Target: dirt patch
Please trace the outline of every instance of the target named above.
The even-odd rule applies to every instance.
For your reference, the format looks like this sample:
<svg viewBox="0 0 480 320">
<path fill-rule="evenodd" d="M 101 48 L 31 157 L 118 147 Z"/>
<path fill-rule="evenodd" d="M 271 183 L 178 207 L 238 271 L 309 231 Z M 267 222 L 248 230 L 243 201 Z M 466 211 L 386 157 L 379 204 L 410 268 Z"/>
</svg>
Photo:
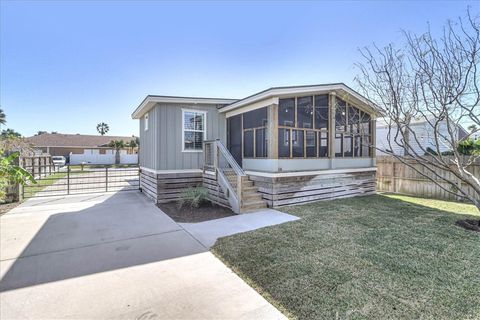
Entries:
<svg viewBox="0 0 480 320">
<path fill-rule="evenodd" d="M 0 215 L 2 215 L 6 213 L 10 210 L 20 205 L 20 202 L 14 202 L 12 203 L 8 203 L 0 204 Z"/>
<path fill-rule="evenodd" d="M 185 206 L 181 208 L 178 208 L 178 204 L 175 202 L 168 203 L 158 204 L 157 205 L 160 209 L 176 222 L 183 223 L 194 223 L 217 219 L 231 216 L 235 215 L 230 209 L 217 205 L 215 205 L 209 202 L 203 204 L 197 208 L 193 208 Z"/>
<path fill-rule="evenodd" d="M 468 230 L 477 231 L 475 232 L 480 232 L 480 220 L 464 219 L 466 220 L 460 220 L 456 221 L 456 225 L 460 226 Z"/>
</svg>

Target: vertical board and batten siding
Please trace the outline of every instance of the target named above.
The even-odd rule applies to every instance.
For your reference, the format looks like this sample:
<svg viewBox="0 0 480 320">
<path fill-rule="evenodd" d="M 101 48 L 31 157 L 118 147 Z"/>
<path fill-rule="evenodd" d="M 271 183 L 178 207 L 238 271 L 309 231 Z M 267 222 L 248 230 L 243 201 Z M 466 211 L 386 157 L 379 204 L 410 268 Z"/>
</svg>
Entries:
<svg viewBox="0 0 480 320">
<path fill-rule="evenodd" d="M 456 195 L 446 191 L 430 180 L 406 165 L 392 157 L 386 156 L 379 156 L 377 159 L 377 190 L 379 191 L 410 195 L 422 197 L 446 200 L 460 200 Z M 455 189 L 449 184 L 436 177 L 422 166 L 418 164 L 412 163 L 416 169 L 425 174 L 429 177 L 435 179 L 445 189 L 455 192 Z M 476 162 L 467 168 L 475 176 L 480 178 L 480 161 L 478 158 Z M 455 181 L 456 179 L 452 173 L 445 171 L 438 170 L 435 172 L 441 176 Z M 456 184 L 467 190 L 468 194 L 475 197 L 475 191 L 458 180 Z"/>
<path fill-rule="evenodd" d="M 155 170 L 169 170 L 200 169 L 203 165 L 203 152 L 182 152 L 182 109 L 206 111 L 206 135 L 205 140 L 221 139 L 223 143 L 226 143 L 226 122 L 224 114 L 218 114 L 217 105 L 207 105 L 199 104 L 195 105 L 187 104 L 169 104 L 157 103 L 149 112 L 149 126 L 147 131 L 144 130 L 144 118 L 140 119 L 140 145 L 144 147 L 140 149 L 140 166 Z"/>
<path fill-rule="evenodd" d="M 143 116 L 139 119 L 140 127 L 139 137 L 140 137 L 139 159 L 139 163 L 141 167 L 147 167 L 145 168 L 156 169 L 158 160 L 156 157 L 156 153 L 159 147 L 159 135 L 155 128 L 158 128 L 159 124 L 158 125 L 159 119 L 158 114 L 159 110 L 155 107 L 148 111 L 149 119 L 148 130 L 145 130 L 145 121 Z"/>
</svg>

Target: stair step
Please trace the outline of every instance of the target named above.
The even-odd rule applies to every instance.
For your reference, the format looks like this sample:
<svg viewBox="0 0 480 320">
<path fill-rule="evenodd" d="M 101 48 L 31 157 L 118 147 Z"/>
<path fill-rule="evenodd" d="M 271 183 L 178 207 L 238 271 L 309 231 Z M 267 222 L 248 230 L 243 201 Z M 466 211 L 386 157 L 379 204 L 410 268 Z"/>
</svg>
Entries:
<svg viewBox="0 0 480 320">
<path fill-rule="evenodd" d="M 266 201 L 263 200 L 259 201 L 245 202 L 242 206 L 242 208 L 241 208 L 243 212 L 258 209 L 267 208 L 267 204 Z"/>
<path fill-rule="evenodd" d="M 243 193 L 242 196 L 242 200 L 246 202 L 260 201 L 263 200 L 262 197 L 262 195 L 257 193 Z"/>
<path fill-rule="evenodd" d="M 253 186 L 253 181 L 247 180 L 248 181 L 243 181 L 242 184 L 243 187 Z"/>
</svg>

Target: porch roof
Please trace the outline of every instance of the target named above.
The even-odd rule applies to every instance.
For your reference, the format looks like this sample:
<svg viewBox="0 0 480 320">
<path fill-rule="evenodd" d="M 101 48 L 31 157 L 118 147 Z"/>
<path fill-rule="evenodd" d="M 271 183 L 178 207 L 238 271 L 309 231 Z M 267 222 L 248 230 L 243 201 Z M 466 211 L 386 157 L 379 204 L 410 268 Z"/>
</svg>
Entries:
<svg viewBox="0 0 480 320">
<path fill-rule="evenodd" d="M 336 92 L 341 99 L 345 95 L 349 95 L 365 106 L 371 109 L 374 114 L 380 114 L 380 109 L 372 102 L 354 90 L 343 83 L 332 83 L 328 84 L 307 85 L 295 86 L 273 87 L 227 105 L 220 108 L 218 112 L 227 112 L 264 100 L 275 97 L 290 96 L 302 94 L 311 94 L 319 92 Z"/>
</svg>

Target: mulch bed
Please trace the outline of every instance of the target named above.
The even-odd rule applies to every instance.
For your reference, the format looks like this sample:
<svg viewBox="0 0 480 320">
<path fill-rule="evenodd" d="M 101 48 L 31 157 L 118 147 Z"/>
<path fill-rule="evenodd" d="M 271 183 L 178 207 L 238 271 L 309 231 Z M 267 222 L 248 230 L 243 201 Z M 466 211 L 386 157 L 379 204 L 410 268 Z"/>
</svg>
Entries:
<svg viewBox="0 0 480 320">
<path fill-rule="evenodd" d="M 480 232 L 480 220 L 464 219 L 466 220 L 460 220 L 456 221 L 456 224 L 468 230 L 477 231 L 475 232 Z"/>
<path fill-rule="evenodd" d="M 0 215 L 2 215 L 9 211 L 10 210 L 20 205 L 20 202 L 14 202 L 12 203 L 8 203 L 0 204 Z"/>
<path fill-rule="evenodd" d="M 230 209 L 217 205 L 215 205 L 209 202 L 203 203 L 199 208 L 193 208 L 186 206 L 179 208 L 177 202 L 168 203 L 156 204 L 160 209 L 176 222 L 181 223 L 194 223 L 217 219 L 231 216 L 235 215 Z"/>
</svg>

